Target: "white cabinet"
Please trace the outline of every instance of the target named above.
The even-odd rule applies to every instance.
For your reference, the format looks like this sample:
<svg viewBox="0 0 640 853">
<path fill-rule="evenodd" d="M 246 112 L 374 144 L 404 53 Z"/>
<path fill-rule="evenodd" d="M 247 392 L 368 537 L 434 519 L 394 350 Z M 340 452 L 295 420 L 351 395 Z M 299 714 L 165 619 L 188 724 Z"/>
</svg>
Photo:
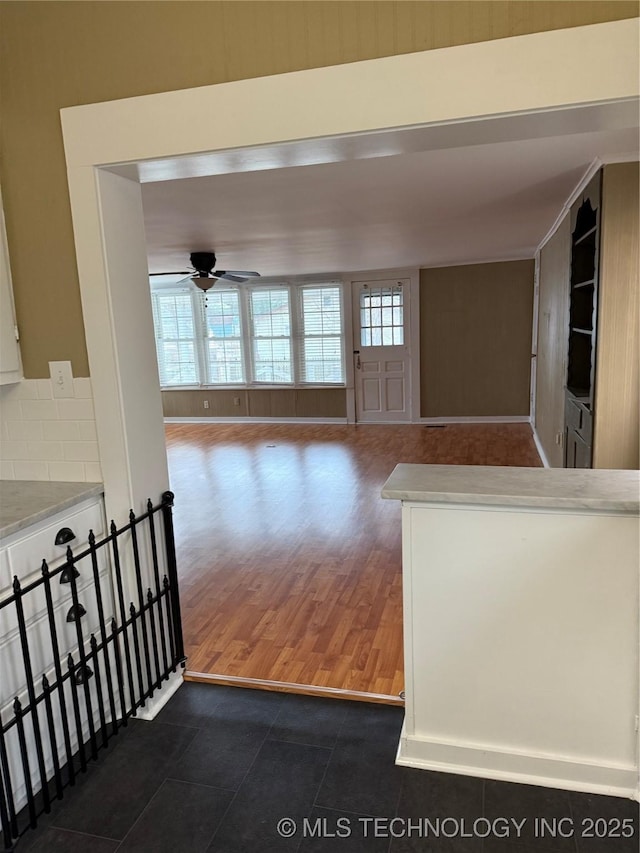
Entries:
<svg viewBox="0 0 640 853">
<path fill-rule="evenodd" d="M 6 537 L 0 549 L 0 603 L 13 595 L 14 578 L 17 577 L 23 590 L 42 577 L 42 562 L 45 558 L 52 574 L 50 589 L 59 659 L 63 673 L 67 672 L 66 657 L 71 652 L 77 664 L 79 660 L 76 620 L 68 614 L 73 602 L 72 584 L 61 582 L 61 574 L 54 571 L 64 563 L 68 545 L 76 556 L 87 550 L 89 530 L 99 542 L 107 533 L 102 496 L 93 496 Z M 27 675 L 16 606 L 13 602 L 0 609 L 0 719 L 5 723 L 14 717 L 13 703 L 17 696 L 24 708 L 28 703 Z M 36 693 L 40 695 L 43 674 L 52 685 L 56 680 L 52 632 L 44 583 L 23 594 L 22 601 L 31 669 Z M 84 611 L 80 623 L 85 651 L 89 652 L 89 640 L 93 632 L 100 637 L 99 607 L 101 603 L 107 625 L 114 613 L 108 554 L 104 548 L 95 556 L 95 566 L 100 580 L 101 600 L 97 597 L 92 558 L 87 555 L 75 565 L 79 573 L 76 580 L 77 598 Z M 26 788 L 15 726 L 5 738 L 17 809 L 26 803 Z M 60 763 L 65 764 L 62 724 L 56 698 L 53 714 Z M 33 744 L 29 742 L 29 762 L 32 786 L 39 787 L 38 766 Z M 52 776 L 53 759 L 49 745 L 45 745 L 44 761 L 47 775 Z M 56 537 L 65 527 L 75 535 L 66 542 L 56 546 Z M 83 739 L 87 737 L 88 727 L 86 712 L 81 711 Z M 68 708 L 72 702 L 68 679 L 64 689 Z M 71 744 L 74 752 L 79 741 L 72 731 Z"/>
<path fill-rule="evenodd" d="M 22 378 L 22 370 L 15 317 L 8 250 L 1 195 L 0 196 L 0 385 L 19 382 Z"/>
<path fill-rule="evenodd" d="M 17 577 L 23 589 L 40 578 L 42 562 L 45 558 L 52 572 L 63 563 L 68 544 L 76 555 L 87 549 L 88 530 L 92 530 L 98 541 L 105 533 L 103 501 L 101 497 L 94 497 L 18 532 L 4 540 L 0 552 L 0 601 L 13 594 L 13 578 Z M 0 610 L 0 709 L 5 709 L 26 687 L 15 606 L 10 605 Z M 49 623 L 47 614 L 44 583 L 23 597 L 23 607 L 27 626 L 32 668 L 36 677 L 40 677 L 53 663 Z M 51 591 L 61 656 L 65 656 L 77 646 L 75 624 L 66 622 L 66 615 L 72 603 L 71 584 L 61 584 L 59 573 L 51 580 Z M 80 573 L 77 579 L 78 597 L 87 611 L 82 621 L 83 634 L 88 641 L 91 632 L 98 629 L 92 561 L 87 557 L 76 566 Z M 67 544 L 55 545 L 56 535 L 66 527 L 75 535 Z M 108 569 L 106 559 L 101 555 L 98 564 L 103 587 L 109 588 L 109 582 L 105 576 Z"/>
</svg>

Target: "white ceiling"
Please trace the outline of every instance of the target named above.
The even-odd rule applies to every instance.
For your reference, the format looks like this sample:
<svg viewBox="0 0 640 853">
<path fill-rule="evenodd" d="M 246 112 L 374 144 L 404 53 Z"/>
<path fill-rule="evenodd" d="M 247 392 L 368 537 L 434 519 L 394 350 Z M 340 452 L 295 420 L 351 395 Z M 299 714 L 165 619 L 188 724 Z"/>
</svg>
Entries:
<svg viewBox="0 0 640 853">
<path fill-rule="evenodd" d="M 215 168 L 201 168 L 198 162 L 141 167 L 146 230 L 150 272 L 186 271 L 191 250 L 214 250 L 222 269 L 254 269 L 266 276 L 298 275 L 431 266 L 531 257 L 595 157 L 606 161 L 638 158 L 637 104 L 624 118 L 607 123 L 602 114 L 572 125 L 571 132 L 542 131 L 531 138 L 483 139 L 477 135 L 460 145 L 460 135 L 446 139 L 442 134 L 418 145 L 414 128 L 411 146 L 390 145 L 391 137 L 379 135 L 386 147 L 341 156 L 341 161 L 299 165 L 333 157 L 318 153 L 313 142 L 296 143 L 295 156 L 274 156 L 272 152 L 252 152 L 249 166 L 235 152 Z M 183 173 L 200 176 L 173 179 Z"/>
</svg>

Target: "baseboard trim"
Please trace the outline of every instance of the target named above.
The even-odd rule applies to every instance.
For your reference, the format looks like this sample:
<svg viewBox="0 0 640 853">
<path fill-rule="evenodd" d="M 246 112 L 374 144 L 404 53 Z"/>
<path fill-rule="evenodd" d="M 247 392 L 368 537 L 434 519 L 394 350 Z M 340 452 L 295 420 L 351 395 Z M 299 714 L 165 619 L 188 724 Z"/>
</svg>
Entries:
<svg viewBox="0 0 640 853">
<path fill-rule="evenodd" d="M 397 696 L 348 690 L 344 689 L 251 678 L 246 678 L 221 674 L 212 674 L 187 671 L 184 676 L 184 681 L 196 682 L 261 690 L 331 698 L 391 705 L 404 706 L 404 700 Z"/>
<path fill-rule="evenodd" d="M 463 743 L 455 744 L 417 736 L 408 737 L 404 724 L 396 760 L 398 765 L 475 777 L 625 798 L 639 800 L 638 769 L 582 762 L 560 757 L 537 755 L 482 747 Z"/>
<path fill-rule="evenodd" d="M 521 416 L 456 416 L 428 417 L 420 418 L 417 423 L 426 425 L 453 424 L 463 424 L 467 423 L 472 424 L 476 423 L 480 424 L 485 423 L 530 423 L 530 418 L 528 414 Z"/>
<path fill-rule="evenodd" d="M 221 416 L 201 417 L 167 417 L 163 419 L 165 424 L 239 424 L 244 423 L 267 424 L 325 424 L 342 425 L 350 423 L 346 417 L 335 418 L 305 417 L 288 417 L 274 418 L 245 416 L 247 417 L 225 417 Z M 518 416 L 451 416 L 420 418 L 415 421 L 363 421 L 353 422 L 353 426 L 418 425 L 474 424 L 497 423 L 531 423 L 528 415 Z"/>
<path fill-rule="evenodd" d="M 152 698 L 146 701 L 144 707 L 138 709 L 135 716 L 137 720 L 152 721 L 182 685 L 185 680 L 183 670 L 179 669 L 169 675 L 168 681 L 163 683 L 162 688 L 154 694 Z"/>
<path fill-rule="evenodd" d="M 532 424 L 532 432 L 534 441 L 536 448 L 544 467 L 546 468 L 550 468 L 552 467 L 549 462 L 543 447 L 536 430 Z"/>
<path fill-rule="evenodd" d="M 164 417 L 164 424 L 185 424 L 189 423 L 198 424 L 230 424 L 251 423 L 262 424 L 260 423 L 273 424 L 347 424 L 347 418 L 338 418 L 294 417 L 271 418 L 263 417 L 231 417 L 214 416 L 210 417 Z"/>
</svg>

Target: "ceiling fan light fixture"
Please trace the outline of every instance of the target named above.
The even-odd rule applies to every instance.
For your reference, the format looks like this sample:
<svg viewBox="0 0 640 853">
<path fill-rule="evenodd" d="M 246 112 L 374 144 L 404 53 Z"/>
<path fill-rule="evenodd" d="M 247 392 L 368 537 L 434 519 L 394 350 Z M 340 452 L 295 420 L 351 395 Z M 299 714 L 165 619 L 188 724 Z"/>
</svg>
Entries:
<svg viewBox="0 0 640 853">
<path fill-rule="evenodd" d="M 201 291 L 206 292 L 213 287 L 216 282 L 216 279 L 208 274 L 203 273 L 199 273 L 191 277 L 191 280 Z"/>
</svg>

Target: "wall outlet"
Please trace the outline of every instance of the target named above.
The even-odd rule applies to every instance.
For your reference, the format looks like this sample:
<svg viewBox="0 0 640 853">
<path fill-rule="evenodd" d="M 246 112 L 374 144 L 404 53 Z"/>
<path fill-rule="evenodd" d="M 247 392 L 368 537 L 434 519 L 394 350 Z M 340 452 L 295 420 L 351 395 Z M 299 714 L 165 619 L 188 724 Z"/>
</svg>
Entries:
<svg viewBox="0 0 640 853">
<path fill-rule="evenodd" d="M 209 401 L 204 399 L 203 404 L 204 409 L 209 409 Z"/>
<path fill-rule="evenodd" d="M 49 361 L 50 376 L 52 381 L 53 398 L 72 398 L 75 396 L 72 370 L 70 361 Z"/>
<path fill-rule="evenodd" d="M 233 402 L 234 406 L 240 406 L 240 397 L 237 396 L 233 398 Z"/>
</svg>

